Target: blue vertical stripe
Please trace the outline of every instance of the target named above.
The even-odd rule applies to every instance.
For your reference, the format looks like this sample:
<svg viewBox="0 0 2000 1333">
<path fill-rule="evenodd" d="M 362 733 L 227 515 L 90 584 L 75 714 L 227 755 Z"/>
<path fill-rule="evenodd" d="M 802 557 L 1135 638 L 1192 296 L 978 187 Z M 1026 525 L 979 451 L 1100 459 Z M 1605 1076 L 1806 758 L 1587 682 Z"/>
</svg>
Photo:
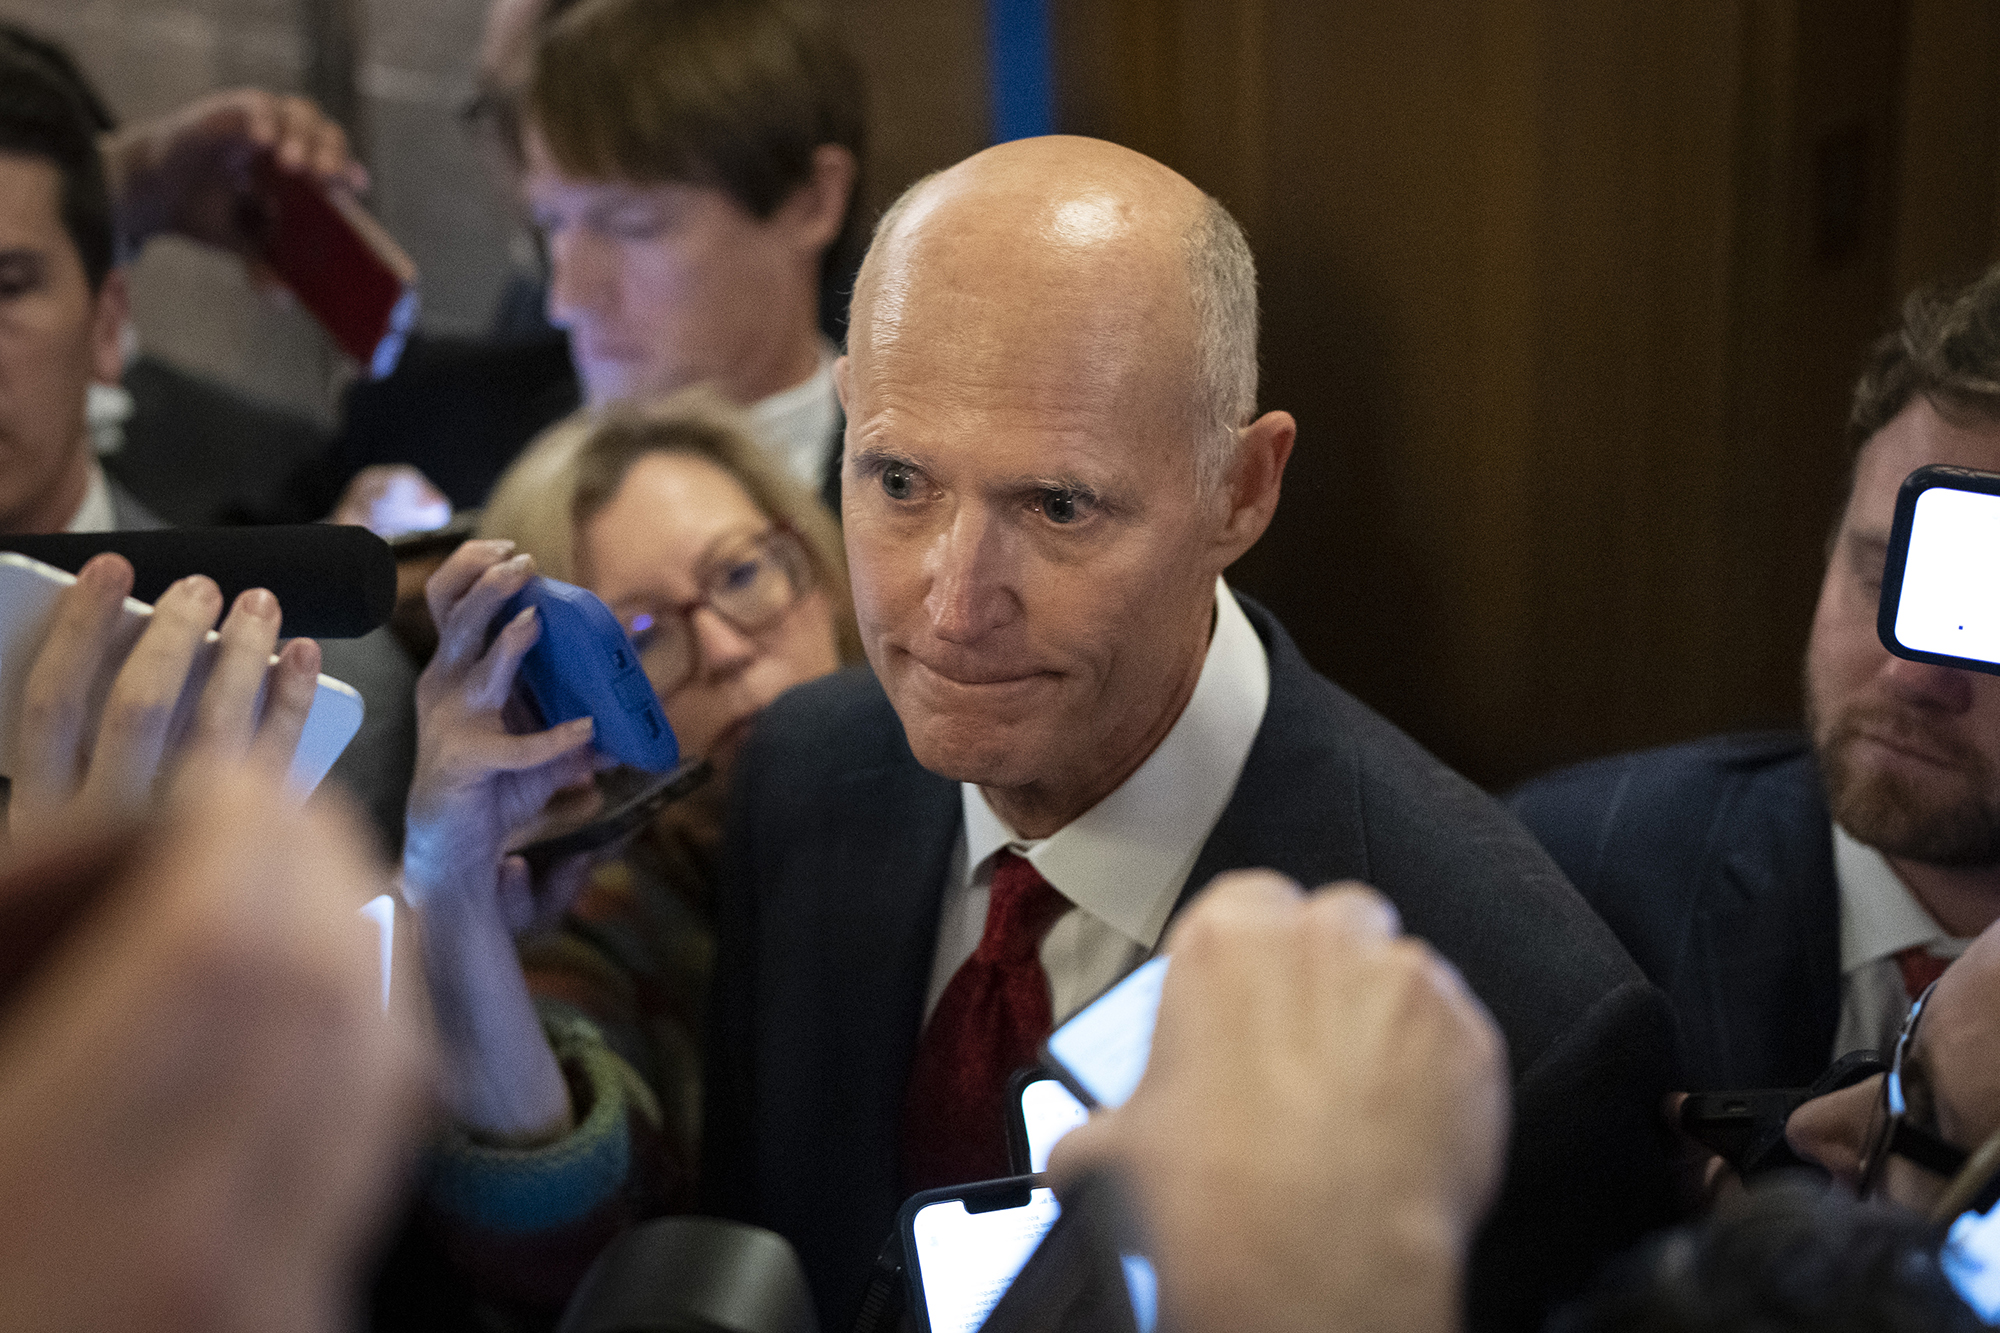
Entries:
<svg viewBox="0 0 2000 1333">
<path fill-rule="evenodd" d="M 995 142 L 1054 133 L 1055 125 L 1048 0 L 988 0 L 989 80 L 991 89 L 993 138 Z"/>
</svg>

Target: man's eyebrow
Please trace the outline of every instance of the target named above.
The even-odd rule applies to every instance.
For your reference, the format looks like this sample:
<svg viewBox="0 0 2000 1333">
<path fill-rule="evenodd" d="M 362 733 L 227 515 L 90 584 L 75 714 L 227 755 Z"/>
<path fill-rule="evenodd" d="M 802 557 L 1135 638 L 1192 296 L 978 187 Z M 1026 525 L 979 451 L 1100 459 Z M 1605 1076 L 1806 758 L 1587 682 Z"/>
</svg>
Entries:
<svg viewBox="0 0 2000 1333">
<path fill-rule="evenodd" d="M 1015 489 L 1063 492 L 1094 503 L 1103 503 L 1104 495 L 1100 487 L 1075 474 L 1056 474 L 1021 478 L 1014 485 Z"/>
<path fill-rule="evenodd" d="M 864 445 L 852 451 L 852 456 L 856 464 L 863 467 L 874 465 L 899 465 L 922 468 L 923 464 L 906 453 L 877 445 Z"/>
</svg>

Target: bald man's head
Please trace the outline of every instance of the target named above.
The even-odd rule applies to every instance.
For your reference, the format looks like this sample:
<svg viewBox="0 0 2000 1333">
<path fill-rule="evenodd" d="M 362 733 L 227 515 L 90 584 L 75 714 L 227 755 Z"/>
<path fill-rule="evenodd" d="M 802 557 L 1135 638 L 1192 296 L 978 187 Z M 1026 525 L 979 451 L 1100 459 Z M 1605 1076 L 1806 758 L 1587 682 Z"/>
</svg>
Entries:
<svg viewBox="0 0 2000 1333">
<path fill-rule="evenodd" d="M 966 294 L 977 289 L 1060 332 L 1084 321 L 1093 350 L 1141 362 L 1182 395 L 1196 475 L 1204 493 L 1219 486 L 1234 456 L 1236 431 L 1250 420 L 1256 404 L 1258 311 L 1254 262 L 1241 230 L 1225 208 L 1170 169 L 1134 151 L 1096 139 L 1056 136 L 1004 143 L 914 183 L 883 216 L 859 276 L 852 307 L 850 347 L 876 335 L 894 337 L 907 303 L 925 278 L 940 279 Z"/>
<path fill-rule="evenodd" d="M 1021 836 L 1045 837 L 1116 788 L 1159 744 L 1190 697 L 1206 656 L 1222 572 L 1260 537 L 1273 514 L 1296 426 L 1282 411 L 1249 421 L 1255 390 L 1255 282 L 1242 238 L 1221 208 L 1165 167 L 1119 147 L 1082 139 L 1052 138 L 1004 144 L 914 187 L 880 228 L 858 283 L 847 353 L 834 370 L 848 418 L 841 493 L 851 580 L 865 647 L 919 762 L 942 777 L 979 784 L 995 811 Z"/>
</svg>

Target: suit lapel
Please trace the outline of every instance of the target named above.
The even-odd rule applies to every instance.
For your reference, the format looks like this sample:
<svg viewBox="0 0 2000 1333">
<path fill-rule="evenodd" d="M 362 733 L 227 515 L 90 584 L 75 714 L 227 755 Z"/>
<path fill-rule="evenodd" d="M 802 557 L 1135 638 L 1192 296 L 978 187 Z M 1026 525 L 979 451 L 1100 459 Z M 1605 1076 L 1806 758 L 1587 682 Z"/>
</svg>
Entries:
<svg viewBox="0 0 2000 1333">
<path fill-rule="evenodd" d="M 1253 600 L 1238 594 L 1238 600 L 1266 648 L 1270 667 L 1270 691 L 1264 717 L 1233 793 L 1180 892 L 1176 912 L 1217 874 L 1236 869 L 1266 867 L 1285 873 L 1309 887 L 1337 878 L 1369 878 L 1358 769 L 1353 753 L 1316 691 L 1325 687 L 1272 616 Z"/>
<path fill-rule="evenodd" d="M 1705 1008 L 1682 1011 L 1687 1050 L 1715 1052 L 1713 1069 L 1689 1069 L 1692 1078 L 1718 1086 L 1738 1086 L 1762 1071 L 1776 1071 L 1788 1083 L 1808 1083 L 1829 1063 L 1840 1005 L 1838 896 L 1834 878 L 1829 820 L 1813 763 L 1804 755 L 1794 766 L 1763 779 L 1783 784 L 1771 801 L 1747 800 L 1741 792 L 1719 807 L 1704 856 L 1711 866 L 1699 874 L 1686 961 L 1690 981 L 1675 990 L 1709 997 Z M 1746 829 L 1741 808 L 1770 810 L 1769 819 Z"/>
</svg>

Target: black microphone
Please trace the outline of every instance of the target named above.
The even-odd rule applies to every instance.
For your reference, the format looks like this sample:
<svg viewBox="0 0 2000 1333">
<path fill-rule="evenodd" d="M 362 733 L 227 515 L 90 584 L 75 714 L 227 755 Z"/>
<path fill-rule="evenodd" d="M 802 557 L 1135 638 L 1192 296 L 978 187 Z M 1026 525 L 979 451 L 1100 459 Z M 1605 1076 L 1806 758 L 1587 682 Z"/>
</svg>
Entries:
<svg viewBox="0 0 2000 1333">
<path fill-rule="evenodd" d="M 260 586 L 275 594 L 283 614 L 283 632 L 287 637 L 348 638 L 364 635 L 387 621 L 396 599 L 396 561 L 387 542 L 359 526 L 310 524 L 281 526 L 189 528 L 98 533 L 0 536 L 0 550 L 10 550 L 74 574 L 99 552 L 114 551 L 129 560 L 136 571 L 132 597 L 151 604 L 178 579 L 200 573 L 215 580 L 228 603 L 244 590 Z"/>
</svg>

